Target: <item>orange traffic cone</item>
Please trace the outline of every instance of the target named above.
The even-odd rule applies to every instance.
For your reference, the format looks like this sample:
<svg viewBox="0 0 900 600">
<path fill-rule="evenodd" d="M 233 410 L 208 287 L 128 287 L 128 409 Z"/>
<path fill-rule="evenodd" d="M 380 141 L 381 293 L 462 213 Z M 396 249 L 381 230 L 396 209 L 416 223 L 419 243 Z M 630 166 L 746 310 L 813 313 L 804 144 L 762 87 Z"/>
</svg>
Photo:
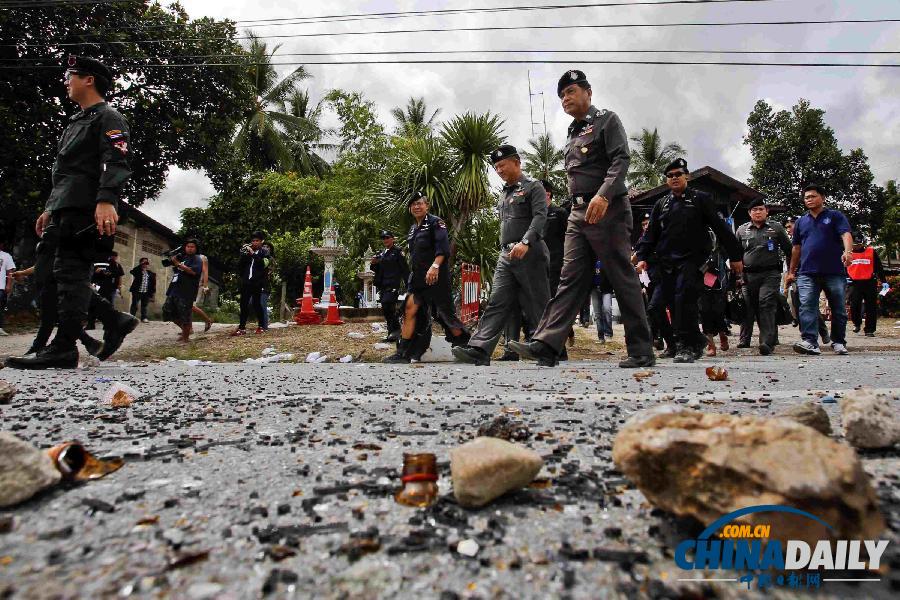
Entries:
<svg viewBox="0 0 900 600">
<path fill-rule="evenodd" d="M 345 323 L 340 318 L 339 309 L 335 297 L 333 285 L 330 289 L 330 298 L 326 318 L 323 324 L 332 325 L 339 325 Z"/>
<path fill-rule="evenodd" d="M 316 312 L 313 306 L 312 287 L 312 283 L 310 267 L 308 265 L 306 273 L 303 296 L 302 299 L 298 299 L 298 303 L 301 306 L 301 310 L 295 314 L 294 320 L 299 325 L 320 324 L 322 320 L 320 315 Z"/>
</svg>

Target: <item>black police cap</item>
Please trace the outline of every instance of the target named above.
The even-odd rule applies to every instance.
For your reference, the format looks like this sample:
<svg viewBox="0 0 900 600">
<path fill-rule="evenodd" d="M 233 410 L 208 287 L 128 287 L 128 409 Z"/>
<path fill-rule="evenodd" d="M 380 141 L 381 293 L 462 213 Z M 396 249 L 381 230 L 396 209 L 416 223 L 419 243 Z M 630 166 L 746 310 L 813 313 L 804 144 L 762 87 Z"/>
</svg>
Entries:
<svg viewBox="0 0 900 600">
<path fill-rule="evenodd" d="M 756 207 L 761 206 L 765 207 L 766 203 L 764 199 L 762 198 L 758 198 L 751 201 L 748 206 L 748 210 L 750 210 Z"/>
<path fill-rule="evenodd" d="M 73 55 L 69 55 L 67 62 L 67 70 L 75 71 L 82 74 L 103 78 L 108 84 L 112 79 L 112 73 L 109 68 L 99 61 L 93 58 Z"/>
<path fill-rule="evenodd" d="M 505 145 L 501 145 L 490 154 L 493 165 L 500 161 L 515 156 L 519 156 L 516 147 L 506 144 Z"/>
<path fill-rule="evenodd" d="M 382 229 L 380 233 L 380 238 L 383 239 L 394 238 L 395 236 L 393 232 L 389 230 L 385 229 Z"/>
<path fill-rule="evenodd" d="M 407 208 L 413 203 L 420 199 L 423 199 L 427 201 L 427 198 L 423 192 L 416 190 L 409 199 L 407 203 Z"/>
<path fill-rule="evenodd" d="M 557 94 L 560 98 L 564 89 L 573 84 L 586 84 L 589 88 L 590 85 L 584 72 L 576 69 L 568 71 L 562 75 L 558 82 L 557 90 Z"/>
<path fill-rule="evenodd" d="M 670 171 L 674 169 L 681 169 L 683 172 L 688 173 L 688 167 L 685 159 L 681 158 L 677 158 L 668 164 L 663 170 L 663 174 L 666 174 Z"/>
</svg>

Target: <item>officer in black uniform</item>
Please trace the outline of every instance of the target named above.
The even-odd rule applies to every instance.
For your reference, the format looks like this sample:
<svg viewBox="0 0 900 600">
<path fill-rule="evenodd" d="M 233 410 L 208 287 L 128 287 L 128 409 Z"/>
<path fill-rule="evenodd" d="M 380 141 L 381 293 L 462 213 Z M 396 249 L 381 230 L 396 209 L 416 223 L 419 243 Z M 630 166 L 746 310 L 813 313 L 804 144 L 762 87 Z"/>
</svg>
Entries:
<svg viewBox="0 0 900 600">
<path fill-rule="evenodd" d="M 77 368 L 78 354 L 75 347 L 90 305 L 104 325 L 104 346 L 97 356 L 103 361 L 118 349 L 127 334 L 140 322 L 129 314 L 115 311 L 109 302 L 92 292 L 90 282 L 93 260 L 98 248 L 105 246 L 107 251 L 111 250 L 118 217 L 117 206 L 123 187 L 131 175 L 128 158 L 130 136 L 129 125 L 122 115 L 105 102 L 104 97 L 112 81 L 111 71 L 100 62 L 90 58 L 69 56 L 65 78 L 69 98 L 80 105 L 81 110 L 73 115 L 59 143 L 57 157 L 52 170 L 53 187 L 44 211 L 36 221 L 36 231 L 47 251 L 53 253 L 52 280 L 57 285 L 58 329 L 54 340 L 42 350 L 30 356 L 9 358 L 7 365 L 13 368 Z"/>
<path fill-rule="evenodd" d="M 563 260 L 565 236 L 569 211 L 552 203 L 554 191 L 552 184 L 544 178 L 540 181 L 546 194 L 547 216 L 541 236 L 549 251 L 548 278 L 551 298 L 555 293 L 558 287 Z M 498 360 L 503 361 L 519 361 L 519 356 L 508 347 L 509 341 L 518 341 L 520 332 L 522 328 L 522 310 L 511 310 L 504 336 L 506 340 L 507 346 L 504 353 Z M 536 322 L 531 331 L 526 331 L 526 337 L 530 337 Z M 567 353 L 563 347 L 562 354 Z M 561 354 L 560 360 L 565 360 Z"/>
<path fill-rule="evenodd" d="M 500 217 L 500 253 L 494 274 L 488 305 L 467 346 L 456 346 L 451 350 L 458 361 L 484 366 L 489 365 L 491 356 L 511 313 L 524 315 L 524 321 L 529 331 L 537 324 L 550 298 L 548 279 L 549 252 L 541 237 L 546 222 L 547 206 L 546 192 L 541 184 L 524 176 L 521 167 L 521 160 L 516 148 L 510 145 L 501 145 L 490 155 L 495 169 L 505 183 L 497 207 Z"/>
<path fill-rule="evenodd" d="M 625 180 L 630 159 L 626 133 L 616 113 L 591 105 L 592 91 L 584 73 L 571 69 L 559 79 L 557 92 L 564 110 L 574 119 L 568 129 L 568 140 L 564 153 L 572 206 L 565 240 L 564 259 L 558 290 L 548 305 L 530 344 L 510 343 L 511 348 L 525 358 L 537 359 L 540 365 L 555 365 L 577 315 L 590 293 L 595 262 L 602 260 L 608 279 L 615 291 L 625 329 L 625 339 L 629 357 L 619 363 L 624 368 L 651 366 L 655 361 L 647 319 L 637 275 L 630 261 L 632 218 Z"/>
<path fill-rule="evenodd" d="M 468 342 L 470 334 L 458 317 L 453 303 L 449 268 L 447 262 L 451 253 L 447 228 L 442 218 L 428 213 L 428 199 L 421 191 L 415 191 L 408 201 L 408 207 L 416 222 L 411 227 L 407 238 L 410 255 L 410 273 L 407 283 L 407 293 L 404 303 L 404 318 L 401 328 L 401 335 L 396 353 L 384 359 L 385 363 L 409 363 L 411 359 L 419 360 L 431 344 L 431 314 L 442 325 L 447 340 L 453 345 L 463 345 Z"/>
<path fill-rule="evenodd" d="M 406 259 L 401 251 L 395 244 L 395 236 L 391 230 L 382 230 L 380 236 L 385 249 L 371 260 L 371 267 L 375 274 L 374 283 L 379 292 L 379 298 L 388 329 L 388 335 L 382 342 L 397 342 L 400 338 L 400 321 L 397 312 L 397 303 L 401 286 L 409 276 L 409 269 Z"/>
<path fill-rule="evenodd" d="M 759 354 L 769 356 L 777 343 L 777 329 L 776 314 L 781 284 L 781 273 L 785 258 L 791 255 L 792 246 L 791 241 L 783 227 L 776 222 L 768 220 L 768 209 L 763 199 L 756 199 L 750 203 L 748 210 L 751 220 L 738 227 L 737 236 L 743 246 L 744 284 L 742 291 L 746 308 L 746 317 L 741 331 L 748 343 L 752 333 L 754 318 L 759 321 Z"/>
<path fill-rule="evenodd" d="M 706 193 L 688 188 L 689 171 L 685 159 L 679 158 L 668 164 L 664 172 L 671 193 L 657 201 L 652 210 L 648 229 L 636 247 L 637 269 L 648 269 L 648 261 L 656 261 L 654 267 L 659 279 L 658 292 L 651 301 L 651 314 L 660 315 L 668 308 L 671 314 L 676 344 L 675 362 L 692 362 L 701 356 L 707 340 L 699 330 L 698 300 L 703 284 L 703 268 L 712 250 L 711 229 L 728 254 L 733 272 L 740 274 L 743 268 L 741 247 L 728 225 L 716 212 L 712 198 Z"/>
</svg>

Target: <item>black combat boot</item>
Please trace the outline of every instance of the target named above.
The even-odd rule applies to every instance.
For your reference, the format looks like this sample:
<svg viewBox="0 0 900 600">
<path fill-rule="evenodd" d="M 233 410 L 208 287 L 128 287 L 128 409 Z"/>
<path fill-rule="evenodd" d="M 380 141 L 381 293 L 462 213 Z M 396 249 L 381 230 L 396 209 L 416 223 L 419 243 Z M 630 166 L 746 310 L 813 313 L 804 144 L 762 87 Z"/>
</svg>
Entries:
<svg viewBox="0 0 900 600">
<path fill-rule="evenodd" d="M 674 363 L 692 363 L 696 360 L 695 356 L 695 352 L 693 348 L 685 345 L 678 348 L 677 352 L 674 358 Z"/>
<path fill-rule="evenodd" d="M 140 320 L 127 313 L 121 312 L 117 312 L 110 318 L 104 322 L 104 328 L 103 347 L 96 356 L 102 361 L 107 359 L 118 350 L 127 335 L 131 333 L 139 325 Z"/>
<path fill-rule="evenodd" d="M 398 343 L 397 351 L 392 355 L 384 358 L 382 362 L 388 364 L 406 364 L 410 363 L 409 351 L 410 351 L 411 340 L 401 338 Z"/>
</svg>

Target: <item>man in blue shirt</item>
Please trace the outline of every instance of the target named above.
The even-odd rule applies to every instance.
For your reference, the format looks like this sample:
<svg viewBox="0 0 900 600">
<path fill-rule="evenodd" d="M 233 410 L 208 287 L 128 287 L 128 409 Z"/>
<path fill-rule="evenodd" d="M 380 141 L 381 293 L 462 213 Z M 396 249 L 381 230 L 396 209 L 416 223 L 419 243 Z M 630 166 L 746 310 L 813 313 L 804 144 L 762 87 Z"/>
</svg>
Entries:
<svg viewBox="0 0 900 600">
<path fill-rule="evenodd" d="M 794 345 L 794 350 L 799 353 L 815 355 L 821 354 L 817 343 L 820 293 L 824 291 L 832 312 L 832 348 L 836 354 L 848 354 L 845 337 L 847 318 L 845 301 L 846 279 L 846 267 L 851 263 L 852 249 L 852 238 L 847 218 L 839 211 L 824 208 L 825 192 L 821 185 L 809 184 L 803 188 L 804 203 L 809 212 L 795 223 L 792 242 L 793 246 L 789 271 L 786 280 L 787 285 L 796 280 L 800 299 L 799 317 L 802 340 Z"/>
<path fill-rule="evenodd" d="M 181 328 L 181 333 L 178 340 L 182 342 L 188 342 L 192 329 L 192 306 L 197 296 L 199 288 L 203 265 L 202 261 L 197 254 L 198 244 L 196 239 L 191 238 L 185 241 L 183 248 L 183 256 L 174 256 L 170 259 L 174 274 L 166 294 L 167 298 L 163 308 L 163 319 L 172 322 Z"/>
</svg>

